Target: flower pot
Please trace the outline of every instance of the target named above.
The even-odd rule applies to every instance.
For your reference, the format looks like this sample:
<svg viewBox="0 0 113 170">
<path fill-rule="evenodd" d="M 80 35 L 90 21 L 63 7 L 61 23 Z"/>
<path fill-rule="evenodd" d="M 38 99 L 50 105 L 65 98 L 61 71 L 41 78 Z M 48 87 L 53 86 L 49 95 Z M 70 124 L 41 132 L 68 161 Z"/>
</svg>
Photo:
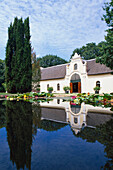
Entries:
<svg viewBox="0 0 113 170">
<path fill-rule="evenodd" d="M 99 90 L 97 90 L 96 89 L 95 94 L 99 94 Z"/>
</svg>

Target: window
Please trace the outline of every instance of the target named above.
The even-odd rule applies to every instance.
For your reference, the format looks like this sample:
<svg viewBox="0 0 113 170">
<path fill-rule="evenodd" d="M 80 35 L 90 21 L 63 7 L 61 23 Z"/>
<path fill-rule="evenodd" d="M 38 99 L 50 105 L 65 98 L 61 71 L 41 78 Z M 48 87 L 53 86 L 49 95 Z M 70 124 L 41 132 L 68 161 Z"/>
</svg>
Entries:
<svg viewBox="0 0 113 170">
<path fill-rule="evenodd" d="M 59 92 L 60 88 L 60 84 L 57 84 L 57 89 Z"/>
<path fill-rule="evenodd" d="M 57 99 L 57 104 L 60 104 L 60 99 Z"/>
<path fill-rule="evenodd" d="M 100 81 L 97 81 L 96 84 L 96 86 L 100 87 Z"/>
<path fill-rule="evenodd" d="M 77 118 L 74 118 L 74 123 L 77 124 L 78 122 Z"/>
<path fill-rule="evenodd" d="M 49 84 L 47 84 L 47 90 L 49 88 Z"/>
<path fill-rule="evenodd" d="M 74 65 L 74 70 L 77 70 L 77 64 Z"/>
</svg>

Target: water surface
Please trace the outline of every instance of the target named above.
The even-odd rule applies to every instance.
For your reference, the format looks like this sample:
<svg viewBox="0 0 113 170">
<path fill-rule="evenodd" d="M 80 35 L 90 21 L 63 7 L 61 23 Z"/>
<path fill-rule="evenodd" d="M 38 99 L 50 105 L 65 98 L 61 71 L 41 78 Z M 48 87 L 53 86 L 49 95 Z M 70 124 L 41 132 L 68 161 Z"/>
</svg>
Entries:
<svg viewBox="0 0 113 170">
<path fill-rule="evenodd" d="M 58 100 L 54 100 L 47 103 L 31 103 L 23 101 L 0 101 L 0 169 L 6 170 L 17 169 L 30 169 L 34 170 L 41 169 L 49 169 L 65 170 L 63 169 L 81 170 L 83 169 L 88 170 L 95 169 L 93 170 L 102 169 L 108 169 L 113 168 L 113 122 L 112 115 L 109 109 L 97 108 L 90 106 L 82 104 L 81 106 L 74 106 L 72 103 L 68 102 L 63 103 L 61 99 Z"/>
</svg>

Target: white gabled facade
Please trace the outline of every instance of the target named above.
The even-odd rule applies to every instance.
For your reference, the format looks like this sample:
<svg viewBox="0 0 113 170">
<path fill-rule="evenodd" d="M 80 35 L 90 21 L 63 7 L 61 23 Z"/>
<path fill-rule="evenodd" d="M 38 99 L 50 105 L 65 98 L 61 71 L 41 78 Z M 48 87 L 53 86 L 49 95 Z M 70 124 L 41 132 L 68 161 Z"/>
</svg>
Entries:
<svg viewBox="0 0 113 170">
<path fill-rule="evenodd" d="M 71 63 L 67 63 L 66 68 L 66 73 L 64 77 L 65 78 L 52 79 L 44 80 L 40 81 L 40 84 L 41 92 L 47 92 L 47 88 L 49 84 L 49 87 L 53 87 L 53 93 L 64 93 L 63 87 L 66 86 L 71 86 L 71 91 L 69 92 L 89 93 L 87 92 L 94 93 L 94 89 L 93 89 L 96 85 L 97 82 L 100 82 L 100 88 L 101 86 L 100 93 L 109 93 L 113 92 L 113 75 L 110 73 L 104 73 L 88 75 L 87 68 L 87 61 L 82 60 L 80 56 L 76 53 L 72 58 L 70 62 Z M 58 83 L 60 87 L 59 91 L 58 89 Z M 57 66 L 52 66 L 55 67 L 59 67 L 59 65 Z"/>
</svg>

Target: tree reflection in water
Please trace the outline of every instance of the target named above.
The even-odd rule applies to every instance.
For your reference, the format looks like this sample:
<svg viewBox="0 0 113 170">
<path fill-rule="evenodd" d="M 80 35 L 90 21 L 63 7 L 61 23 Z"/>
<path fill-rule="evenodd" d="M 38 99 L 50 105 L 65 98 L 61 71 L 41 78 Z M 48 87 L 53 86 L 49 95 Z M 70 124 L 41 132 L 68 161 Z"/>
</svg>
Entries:
<svg viewBox="0 0 113 170">
<path fill-rule="evenodd" d="M 100 124 L 102 125 L 98 126 L 94 129 L 86 127 L 79 132 L 76 136 L 77 137 L 81 137 L 81 138 L 86 140 L 88 142 L 92 142 L 92 143 L 96 141 L 97 141 L 104 145 L 105 147 L 104 151 L 106 154 L 105 156 L 109 159 L 104 166 L 100 167 L 103 169 L 113 169 L 113 119 L 111 119 L 111 120 L 105 123 L 106 124 Z"/>
<path fill-rule="evenodd" d="M 7 138 L 10 150 L 10 160 L 14 163 L 16 164 L 17 169 L 23 168 L 23 170 L 25 166 L 29 169 L 31 169 L 31 154 L 32 136 L 32 107 L 31 103 L 27 102 L 19 101 L 20 102 L 14 101 L 7 101 L 6 107 L 7 117 L 7 123 L 6 127 L 7 131 Z"/>
<path fill-rule="evenodd" d="M 37 133 L 37 129 L 43 129 L 47 131 L 55 131 L 67 125 L 65 124 L 47 120 L 41 120 L 42 115 L 41 112 L 41 108 L 39 103 L 35 104 L 32 104 L 28 102 L 20 101 L 7 101 L 6 104 L 6 118 L 7 140 L 9 145 L 10 151 L 10 160 L 14 163 L 16 164 L 17 169 L 24 169 L 26 165 L 27 169 L 31 169 L 31 152 L 32 152 L 31 148 L 33 140 L 33 135 L 34 137 Z"/>
<path fill-rule="evenodd" d="M 56 131 L 62 128 L 68 124 L 62 123 L 57 122 L 44 119 L 43 120 L 42 110 L 42 106 L 41 108 L 39 103 L 36 104 L 33 104 L 32 106 L 33 120 L 33 129 L 34 129 L 33 131 L 36 136 L 37 130 L 38 128 L 41 129 L 48 131 Z"/>
<path fill-rule="evenodd" d="M 6 111 L 5 102 L 6 101 L 0 101 L 0 128 L 7 126 L 6 125 L 6 114 L 5 109 Z"/>
</svg>

